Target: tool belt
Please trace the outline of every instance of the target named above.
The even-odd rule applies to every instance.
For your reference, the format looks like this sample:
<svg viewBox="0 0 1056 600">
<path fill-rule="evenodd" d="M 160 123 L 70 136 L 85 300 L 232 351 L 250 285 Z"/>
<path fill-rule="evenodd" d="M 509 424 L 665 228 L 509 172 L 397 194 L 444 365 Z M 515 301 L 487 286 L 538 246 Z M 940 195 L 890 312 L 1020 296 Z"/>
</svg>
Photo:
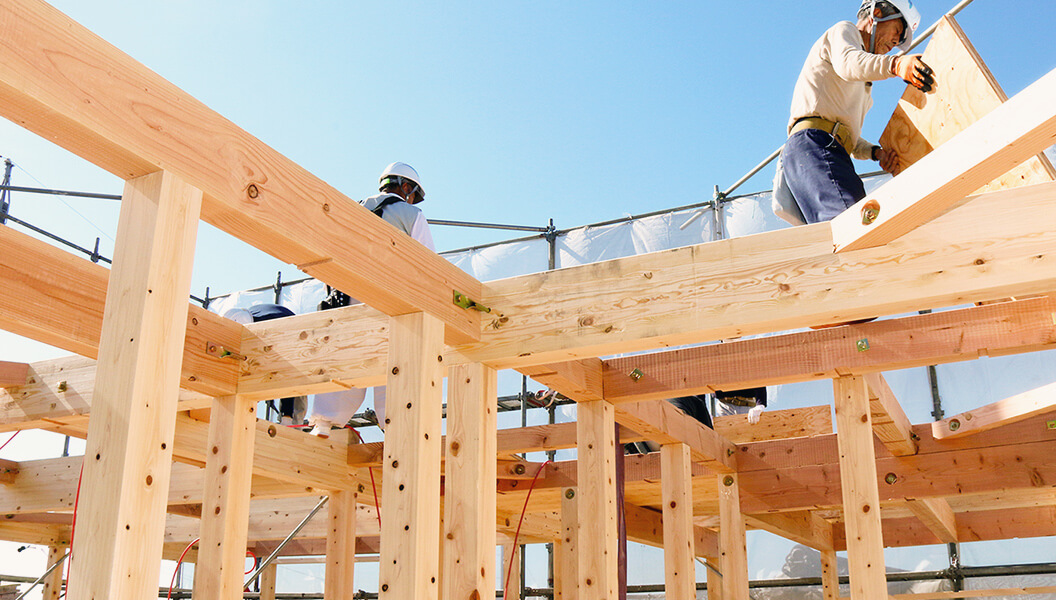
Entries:
<svg viewBox="0 0 1056 600">
<path fill-rule="evenodd" d="M 841 123 L 832 121 L 819 117 L 805 117 L 797 120 L 791 129 L 789 135 L 808 129 L 816 129 L 821 130 L 832 135 L 837 142 L 847 151 L 848 155 L 853 156 L 854 143 L 851 139 L 851 131 L 848 127 Z"/>
<path fill-rule="evenodd" d="M 721 402 L 731 405 L 751 408 L 757 405 L 756 399 L 752 397 L 736 396 L 728 396 L 717 399 Z"/>
</svg>

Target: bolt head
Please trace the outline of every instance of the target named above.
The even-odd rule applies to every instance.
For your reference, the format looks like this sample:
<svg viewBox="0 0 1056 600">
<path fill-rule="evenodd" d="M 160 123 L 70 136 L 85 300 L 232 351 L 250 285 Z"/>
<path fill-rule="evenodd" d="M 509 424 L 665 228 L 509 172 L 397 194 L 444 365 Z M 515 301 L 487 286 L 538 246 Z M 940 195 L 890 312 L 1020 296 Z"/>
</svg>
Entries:
<svg viewBox="0 0 1056 600">
<path fill-rule="evenodd" d="M 570 488 L 566 490 L 564 496 L 568 499 L 573 499 L 575 496 L 575 490 L 571 488 Z"/>
<path fill-rule="evenodd" d="M 956 431 L 960 429 L 961 424 L 959 420 L 957 419 L 952 419 L 949 423 L 949 427 L 950 431 Z"/>
<path fill-rule="evenodd" d="M 734 481 L 734 478 L 730 475 L 726 475 L 723 480 L 723 484 L 728 487 L 733 485 Z"/>
</svg>

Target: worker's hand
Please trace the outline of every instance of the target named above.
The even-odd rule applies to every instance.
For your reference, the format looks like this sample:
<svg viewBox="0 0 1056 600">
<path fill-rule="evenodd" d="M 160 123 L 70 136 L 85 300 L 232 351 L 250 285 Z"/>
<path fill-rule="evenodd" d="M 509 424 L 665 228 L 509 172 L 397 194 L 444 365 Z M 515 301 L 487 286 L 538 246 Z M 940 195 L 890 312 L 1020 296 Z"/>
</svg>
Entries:
<svg viewBox="0 0 1056 600">
<path fill-rule="evenodd" d="M 881 147 L 877 147 L 874 153 L 874 157 L 879 163 L 883 171 L 896 175 L 901 171 L 901 167 L 897 153 L 893 150 Z"/>
<path fill-rule="evenodd" d="M 761 414 L 765 411 L 765 406 L 758 404 L 751 408 L 747 414 L 749 423 L 752 424 L 757 424 L 761 418 Z"/>
<path fill-rule="evenodd" d="M 923 62 L 920 54 L 906 55 L 896 57 L 892 67 L 892 74 L 896 75 L 909 84 L 925 93 L 929 92 L 933 89 L 935 82 L 934 74 L 931 68 Z"/>
</svg>

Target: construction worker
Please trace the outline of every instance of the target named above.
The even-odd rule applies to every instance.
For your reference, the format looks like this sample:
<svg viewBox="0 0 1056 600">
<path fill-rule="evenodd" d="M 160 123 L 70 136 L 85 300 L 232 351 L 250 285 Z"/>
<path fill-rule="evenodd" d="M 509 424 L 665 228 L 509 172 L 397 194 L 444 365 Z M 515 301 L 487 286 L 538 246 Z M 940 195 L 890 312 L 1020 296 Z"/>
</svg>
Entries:
<svg viewBox="0 0 1056 600">
<path fill-rule="evenodd" d="M 893 49 L 907 50 L 921 19 L 911 0 L 865 0 L 859 9 L 857 23 L 846 21 L 835 24 L 813 46 L 805 62 L 794 90 L 788 127 L 789 137 L 782 151 L 780 167 L 784 181 L 803 222 L 814 223 L 829 220 L 866 196 L 864 186 L 853 165 L 851 158 L 876 160 L 885 171 L 897 173 L 899 169 L 898 157 L 894 150 L 876 145 L 860 137 L 865 115 L 872 106 L 871 82 L 897 76 L 924 92 L 929 92 L 934 84 L 933 72 L 917 55 L 886 55 Z M 775 185 L 775 205 L 783 202 L 777 191 L 781 184 Z"/>
<path fill-rule="evenodd" d="M 252 306 L 247 309 L 239 308 L 233 308 L 226 311 L 222 316 L 244 325 L 249 323 L 266 321 L 290 316 L 294 316 L 294 312 L 288 308 L 277 304 L 265 303 Z M 281 398 L 279 407 L 280 423 L 284 425 L 302 425 L 306 410 L 307 402 L 306 395 L 293 397 Z"/>
<path fill-rule="evenodd" d="M 417 171 L 405 162 L 394 162 L 385 168 L 379 178 L 379 194 L 363 200 L 359 203 L 431 250 L 436 251 L 425 215 L 416 205 L 424 201 L 425 194 Z M 309 421 L 312 426 L 311 434 L 326 438 L 333 427 L 343 427 L 355 413 L 364 401 L 366 391 L 363 387 L 316 395 Z M 349 305 L 357 302 L 334 288 L 320 304 L 320 311 Z M 380 427 L 385 429 L 385 386 L 373 387 L 374 411 Z"/>
<path fill-rule="evenodd" d="M 726 391 L 719 391 L 715 392 L 716 406 L 716 416 L 726 416 L 740 414 L 747 414 L 749 423 L 754 424 L 758 423 L 764 410 L 767 406 L 767 390 L 765 386 L 740 390 Z"/>
</svg>

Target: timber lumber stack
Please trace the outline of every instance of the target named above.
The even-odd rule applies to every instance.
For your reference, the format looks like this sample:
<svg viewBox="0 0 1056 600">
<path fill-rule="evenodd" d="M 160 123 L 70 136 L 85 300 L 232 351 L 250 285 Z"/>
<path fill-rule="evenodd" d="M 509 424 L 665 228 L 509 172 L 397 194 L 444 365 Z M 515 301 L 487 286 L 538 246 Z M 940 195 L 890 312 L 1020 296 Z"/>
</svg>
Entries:
<svg viewBox="0 0 1056 600">
<path fill-rule="evenodd" d="M 421 247 L 300 167 L 40 0 L 11 0 L 0 5 L 0 113 L 126 180 L 113 270 L 106 270 L 8 228 L 0 228 L 0 326 L 79 355 L 40 363 L 0 363 L 0 430 L 44 429 L 87 438 L 86 456 L 0 463 L 0 539 L 47 545 L 57 557 L 75 540 L 68 596 L 73 600 L 153 597 L 162 558 L 175 559 L 197 537 L 195 593 L 207 598 L 242 598 L 244 551 L 269 552 L 326 496 L 327 506 L 283 552 L 325 557 L 327 597 L 352 597 L 355 561 L 378 553 L 381 599 L 491 597 L 497 586 L 496 546 L 555 543 L 555 591 L 561 598 L 615 598 L 620 514 L 630 540 L 663 548 L 669 598 L 692 598 L 694 557 L 706 557 L 725 575 L 708 583 L 730 600 L 748 597 L 746 529 L 764 529 L 820 550 L 827 597 L 837 596 L 835 551 L 847 550 L 853 600 L 885 598 L 884 547 L 1056 535 L 1056 400 L 1049 385 L 933 423 L 911 423 L 883 373 L 900 369 L 1051 349 L 1056 343 L 1056 183 L 1005 187 L 967 196 L 1038 153 L 1056 138 L 1056 72 L 974 121 L 875 193 L 881 218 L 866 226 L 855 207 L 835 221 L 481 284 Z M 362 305 L 242 327 L 187 305 L 191 252 L 200 218 L 367 301 Z M 256 418 L 257 400 L 380 384 L 388 385 L 390 420 L 384 443 L 360 444 L 343 435 L 321 440 Z M 709 430 L 662 401 L 675 396 L 828 379 L 834 394 L 815 407 L 768 412 L 757 426 L 731 416 Z M 497 370 L 516 369 L 578 401 L 576 423 L 496 430 Z M 541 465 L 516 454 L 577 448 L 577 459 Z M 654 440 L 661 451 L 617 460 L 623 441 Z M 952 310 L 790 333 L 804 327 L 923 311 Z M 451 303 L 455 291 L 494 309 L 485 317 Z M 447 436 L 440 435 L 443 379 L 447 378 Z M 779 334 L 711 345 L 698 344 L 756 334 Z M 1005 135 L 999 145 L 978 143 L 996 130 Z"/>
</svg>

